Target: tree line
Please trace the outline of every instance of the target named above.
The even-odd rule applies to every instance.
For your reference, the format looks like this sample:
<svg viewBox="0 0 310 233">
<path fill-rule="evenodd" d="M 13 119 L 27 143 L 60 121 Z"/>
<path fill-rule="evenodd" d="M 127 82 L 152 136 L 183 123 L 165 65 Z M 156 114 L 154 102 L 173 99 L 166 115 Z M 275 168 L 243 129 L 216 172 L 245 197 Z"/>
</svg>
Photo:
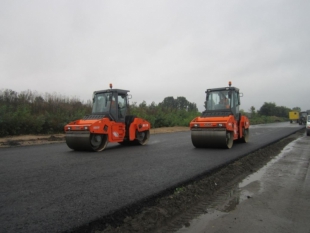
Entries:
<svg viewBox="0 0 310 233">
<path fill-rule="evenodd" d="M 43 95 L 27 90 L 19 93 L 9 89 L 4 90 L 0 90 L 0 137 L 11 135 L 34 134 L 42 134 L 63 133 L 63 126 L 74 120 L 81 119 L 82 117 L 91 113 L 92 103 L 90 100 L 84 103 L 75 97 L 71 98 L 57 94 L 52 94 L 46 93 Z M 152 128 L 179 126 L 189 126 L 189 122 L 194 118 L 201 115 L 195 103 L 190 102 L 184 97 L 176 97 L 168 96 L 161 102 L 157 104 L 154 102 L 148 105 L 145 101 L 139 104 L 135 102 L 129 104 L 129 114 L 138 116 L 147 120 L 151 123 Z M 282 106 L 278 106 L 272 102 L 265 102 L 258 111 L 252 106 L 248 112 L 241 110 L 242 114 L 248 115 L 251 124 L 265 123 L 277 121 L 283 121 L 288 120 L 289 111 L 293 110 L 300 111 L 299 106 L 292 109 Z"/>
<path fill-rule="evenodd" d="M 250 118 L 250 122 L 251 124 L 255 124 L 268 123 L 278 121 L 288 121 L 288 116 L 290 111 L 294 110 L 295 111 L 301 111 L 300 107 L 295 107 L 291 109 L 287 107 L 283 106 L 278 106 L 273 102 L 264 102 L 264 103 L 259 110 L 256 110 L 254 106 L 252 106 L 247 114 Z"/>
<path fill-rule="evenodd" d="M 194 118 L 200 115 L 197 107 L 195 103 L 191 103 L 184 97 L 179 97 L 175 98 L 170 96 L 171 97 L 165 97 L 163 101 L 156 105 L 154 101 L 149 105 L 144 101 L 138 105 L 136 102 L 130 104 L 130 115 L 136 115 L 147 120 L 151 123 L 152 128 L 166 127 L 179 126 L 188 126 L 190 121 Z"/>
<path fill-rule="evenodd" d="M 0 91 L 0 136 L 30 134 L 46 134 L 63 132 L 63 126 L 72 120 L 80 118 L 91 111 L 91 102 L 83 103 L 77 98 L 70 98 L 56 94 L 51 94 L 47 93 L 43 96 L 29 90 L 18 93 L 9 89 Z"/>
<path fill-rule="evenodd" d="M 36 134 L 42 134 L 63 133 L 63 126 L 74 120 L 80 119 L 86 115 L 91 114 L 92 104 L 90 100 L 85 103 L 74 97 L 70 98 L 57 94 L 52 94 L 46 93 L 45 96 L 29 90 L 18 93 L 18 92 L 9 89 L 4 90 L 0 90 L 0 137 L 11 135 Z M 143 118 L 149 121 L 153 128 L 171 126 L 187 126 L 192 119 L 200 114 L 195 103 L 191 103 L 184 97 L 177 97 L 176 99 L 172 97 L 166 97 L 161 103 L 157 104 L 153 102 L 149 105 L 144 101 L 138 105 L 136 102 L 129 104 L 130 114 Z"/>
</svg>

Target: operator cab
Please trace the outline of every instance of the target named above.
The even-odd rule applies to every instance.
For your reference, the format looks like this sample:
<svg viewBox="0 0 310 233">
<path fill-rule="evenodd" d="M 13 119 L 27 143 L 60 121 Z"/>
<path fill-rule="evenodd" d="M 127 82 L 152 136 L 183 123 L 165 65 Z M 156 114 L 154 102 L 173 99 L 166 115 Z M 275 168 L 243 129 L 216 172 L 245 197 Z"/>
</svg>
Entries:
<svg viewBox="0 0 310 233">
<path fill-rule="evenodd" d="M 107 116 L 108 117 L 116 122 L 124 122 L 125 120 L 126 115 L 128 106 L 127 96 L 129 91 L 125 90 L 115 89 L 110 89 L 108 90 L 98 91 L 94 92 L 93 96 L 93 100 L 92 115 L 104 115 L 103 117 Z"/>
<path fill-rule="evenodd" d="M 231 87 L 231 82 L 229 86 L 230 87 L 211 89 L 207 89 L 206 94 L 206 106 L 205 104 L 206 109 L 203 113 L 202 115 L 203 117 L 214 116 L 227 116 L 233 114 L 235 118 L 235 119 L 239 120 L 240 116 L 239 108 L 240 102 L 240 98 L 239 89 L 234 87 Z"/>
</svg>

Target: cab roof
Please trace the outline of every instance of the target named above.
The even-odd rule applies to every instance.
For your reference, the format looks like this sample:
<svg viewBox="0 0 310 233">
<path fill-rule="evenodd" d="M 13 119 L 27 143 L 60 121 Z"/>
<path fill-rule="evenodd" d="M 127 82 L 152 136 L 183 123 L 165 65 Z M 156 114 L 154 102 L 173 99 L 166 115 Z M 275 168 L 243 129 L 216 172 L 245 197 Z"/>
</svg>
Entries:
<svg viewBox="0 0 310 233">
<path fill-rule="evenodd" d="M 221 88 L 211 88 L 206 90 L 206 94 L 208 92 L 214 91 L 218 91 L 233 90 L 239 92 L 239 89 L 235 87 L 223 87 Z"/>
<path fill-rule="evenodd" d="M 131 91 L 127 90 L 119 89 L 105 89 L 107 90 L 103 90 L 95 91 L 94 94 L 101 93 L 108 93 L 115 92 L 123 94 L 126 94 Z"/>
</svg>

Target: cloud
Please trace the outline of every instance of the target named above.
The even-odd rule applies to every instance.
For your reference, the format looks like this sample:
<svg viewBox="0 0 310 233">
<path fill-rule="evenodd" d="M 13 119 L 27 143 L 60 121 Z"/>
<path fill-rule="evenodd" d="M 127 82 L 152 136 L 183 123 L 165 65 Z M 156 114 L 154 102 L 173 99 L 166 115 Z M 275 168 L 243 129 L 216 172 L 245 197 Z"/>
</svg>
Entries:
<svg viewBox="0 0 310 233">
<path fill-rule="evenodd" d="M 1 87 L 21 91 L 29 89 L 44 93 L 48 92 L 71 96 L 76 96 L 84 100 L 90 99 L 93 91 L 108 88 L 109 83 L 113 83 L 115 88 L 130 89 L 134 101 L 139 103 L 145 100 L 149 105 L 152 101 L 158 103 L 168 96 L 183 96 L 198 106 L 202 111 L 206 88 L 226 86 L 229 80 L 244 93 L 241 109 L 247 110 L 253 105 L 257 110 L 266 102 L 274 102 L 280 106 L 293 107 L 298 106 L 304 109 L 310 109 L 309 105 L 305 100 L 308 92 L 309 56 L 310 46 L 308 42 L 310 31 L 308 26 L 310 5 L 307 1 L 247 1 L 243 0 L 197 1 L 95 1 L 87 2 L 79 0 L 71 1 L 14 1 L 2 1 L 0 12 L 0 67 Z"/>
</svg>

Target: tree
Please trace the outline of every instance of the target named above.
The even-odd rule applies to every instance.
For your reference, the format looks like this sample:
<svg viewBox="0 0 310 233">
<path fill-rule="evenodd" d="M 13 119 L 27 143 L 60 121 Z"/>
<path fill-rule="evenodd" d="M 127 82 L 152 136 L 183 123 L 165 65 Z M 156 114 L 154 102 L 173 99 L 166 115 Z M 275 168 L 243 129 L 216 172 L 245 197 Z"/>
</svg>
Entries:
<svg viewBox="0 0 310 233">
<path fill-rule="evenodd" d="M 299 107 L 293 107 L 292 110 L 293 111 L 301 112 L 301 108 Z"/>
<path fill-rule="evenodd" d="M 250 112 L 252 116 L 255 115 L 255 108 L 256 107 L 252 106 L 251 105 Z"/>
<path fill-rule="evenodd" d="M 139 108 L 146 108 L 147 106 L 146 102 L 144 100 L 143 102 L 139 104 Z"/>
<path fill-rule="evenodd" d="M 198 109 L 196 103 L 188 103 L 188 112 L 198 112 Z"/>
<path fill-rule="evenodd" d="M 259 112 L 261 115 L 270 116 L 275 116 L 276 114 L 275 115 L 276 111 L 276 104 L 274 103 L 269 103 L 265 102 L 260 109 Z"/>
<path fill-rule="evenodd" d="M 179 110 L 187 110 L 188 106 L 188 102 L 189 103 L 185 97 L 177 97 L 177 99 L 175 101 L 176 108 Z"/>
<path fill-rule="evenodd" d="M 282 106 L 278 106 L 280 107 L 277 107 L 277 112 L 276 116 L 281 117 L 288 117 L 290 109 L 286 107 Z"/>
<path fill-rule="evenodd" d="M 172 109 L 176 109 L 176 104 L 175 99 L 171 96 L 167 97 L 165 97 L 161 104 L 162 104 L 162 105 L 164 108 L 172 110 Z"/>
</svg>

